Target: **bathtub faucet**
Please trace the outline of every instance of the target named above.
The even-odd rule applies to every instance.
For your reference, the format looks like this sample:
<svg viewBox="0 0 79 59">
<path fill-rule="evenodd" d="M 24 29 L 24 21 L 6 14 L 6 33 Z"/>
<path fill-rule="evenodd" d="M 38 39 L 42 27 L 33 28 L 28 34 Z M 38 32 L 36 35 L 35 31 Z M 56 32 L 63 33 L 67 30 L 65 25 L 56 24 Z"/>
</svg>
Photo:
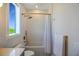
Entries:
<svg viewBox="0 0 79 59">
<path fill-rule="evenodd" d="M 25 31 L 25 37 L 24 35 L 23 40 L 26 46 L 27 45 L 28 45 L 27 35 L 27 31 Z"/>
</svg>

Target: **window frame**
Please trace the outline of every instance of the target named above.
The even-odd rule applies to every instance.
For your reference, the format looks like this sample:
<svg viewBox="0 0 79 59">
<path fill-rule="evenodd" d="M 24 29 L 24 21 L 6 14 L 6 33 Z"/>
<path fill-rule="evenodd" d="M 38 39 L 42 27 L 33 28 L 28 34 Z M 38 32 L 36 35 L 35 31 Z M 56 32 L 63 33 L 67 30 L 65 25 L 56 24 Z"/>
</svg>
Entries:
<svg viewBox="0 0 79 59">
<path fill-rule="evenodd" d="M 13 38 L 19 35 L 20 35 L 20 6 L 18 4 L 12 3 L 15 7 L 16 11 L 16 33 L 14 33 L 10 34 L 9 31 L 9 13 L 10 15 L 9 10 L 9 3 L 8 6 L 8 27 L 7 32 L 8 30 L 8 36 L 11 38 Z"/>
</svg>

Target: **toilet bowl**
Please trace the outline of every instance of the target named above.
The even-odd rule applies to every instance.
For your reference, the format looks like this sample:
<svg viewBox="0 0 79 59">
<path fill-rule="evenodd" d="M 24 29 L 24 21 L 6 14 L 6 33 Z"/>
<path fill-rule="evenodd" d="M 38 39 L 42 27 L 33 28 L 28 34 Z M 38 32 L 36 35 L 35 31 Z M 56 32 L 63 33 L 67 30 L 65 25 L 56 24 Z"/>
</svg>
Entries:
<svg viewBox="0 0 79 59">
<path fill-rule="evenodd" d="M 27 50 L 25 51 L 24 52 L 24 56 L 34 56 L 35 52 L 34 54 L 34 51 Z"/>
</svg>

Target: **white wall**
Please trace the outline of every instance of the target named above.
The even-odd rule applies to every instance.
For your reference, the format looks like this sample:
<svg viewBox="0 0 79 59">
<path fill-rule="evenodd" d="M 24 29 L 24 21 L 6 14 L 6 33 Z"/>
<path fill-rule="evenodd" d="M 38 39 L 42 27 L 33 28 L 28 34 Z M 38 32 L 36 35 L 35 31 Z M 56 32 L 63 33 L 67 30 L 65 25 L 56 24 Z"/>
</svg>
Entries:
<svg viewBox="0 0 79 59">
<path fill-rule="evenodd" d="M 5 8 L 3 7 L 1 7 L 0 10 L 0 47 L 3 47 L 5 45 L 5 41 L 4 38 L 5 40 L 5 36 L 6 30 L 5 32 L 6 27 L 5 29 L 6 23 L 6 21 L 4 15 L 5 17 L 5 10 L 4 12 Z M 4 20 L 5 20 L 5 21 L 4 22 Z M 3 44 L 3 42 L 4 42 L 4 43 Z"/>
<path fill-rule="evenodd" d="M 52 26 L 53 33 L 52 31 L 53 35 L 53 51 L 55 55 L 62 55 L 62 49 L 63 45 L 62 47 L 63 43 L 63 37 L 64 35 L 68 35 L 69 36 L 68 43 L 69 47 L 68 48 L 68 55 L 79 55 L 79 4 L 53 4 L 53 12 L 52 16 L 53 20 L 53 25 L 52 23 L 53 27 Z"/>
</svg>

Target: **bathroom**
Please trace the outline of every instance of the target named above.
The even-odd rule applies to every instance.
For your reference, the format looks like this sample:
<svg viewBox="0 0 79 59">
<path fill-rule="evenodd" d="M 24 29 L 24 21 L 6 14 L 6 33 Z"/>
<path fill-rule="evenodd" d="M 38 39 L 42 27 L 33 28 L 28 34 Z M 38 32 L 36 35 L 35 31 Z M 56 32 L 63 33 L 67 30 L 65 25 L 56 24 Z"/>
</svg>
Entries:
<svg viewBox="0 0 79 59">
<path fill-rule="evenodd" d="M 3 28 L 1 29 L 3 33 L 0 35 L 2 37 L 0 43 L 1 46 L 0 47 L 5 48 L 25 48 L 26 53 L 28 51 L 34 52 L 32 53 L 36 56 L 42 56 L 49 55 L 53 54 L 51 52 L 52 36 L 50 35 L 51 33 L 51 26 L 50 28 L 51 24 L 51 11 L 50 6 L 51 8 L 52 4 L 44 4 L 36 3 L 38 4 L 34 3 L 36 4 L 31 3 L 33 4 L 25 3 L 20 4 L 12 3 L 7 4 L 9 3 L 4 3 L 1 8 L 0 13 L 1 11 L 1 15 L 4 14 L 2 15 L 4 16 L 0 17 L 1 18 L 3 19 L 1 23 L 0 22 L 0 25 L 3 21 L 4 23 L 4 25 L 0 26 L 1 27 Z M 5 18 L 7 20 L 4 22 Z M 13 28 L 17 30 L 14 31 Z M 14 14 L 16 14 L 16 18 L 15 16 Z M 12 20 L 15 19 L 17 20 Z M 8 32 L 9 29 L 9 34 Z M 14 11 L 13 9 L 14 7 Z M 16 33 L 13 33 L 14 32 Z M 3 42 L 5 43 L 2 43 Z"/>
<path fill-rule="evenodd" d="M 9 50 L 9 49 L 13 51 L 11 54 L 7 54 L 11 56 L 11 55 L 15 55 L 16 57 L 16 53 L 18 54 L 19 53 L 23 55 L 24 56 L 28 56 L 26 55 L 33 56 L 61 56 L 65 55 L 63 53 L 67 54 L 67 56 L 79 56 L 79 39 L 78 41 L 79 35 L 79 25 L 78 27 L 79 23 L 79 4 L 77 3 L 65 3 L 67 4 L 63 3 L 2 3 L 4 4 L 0 4 L 0 53 L 5 50 L 8 50 L 7 53 Z M 63 45 L 65 44 L 64 42 L 64 38 L 66 38 L 68 40 L 67 45 Z M 66 49 L 68 50 L 64 50 L 64 48 Z M 6 55 L 4 51 L 5 56 Z M 20 50 L 21 48 L 21 51 L 18 50 Z M 18 51 L 18 52 L 14 52 L 17 51 Z M 15 50 L 16 48 L 17 50 Z M 23 53 L 20 53 L 21 52 Z"/>
</svg>

